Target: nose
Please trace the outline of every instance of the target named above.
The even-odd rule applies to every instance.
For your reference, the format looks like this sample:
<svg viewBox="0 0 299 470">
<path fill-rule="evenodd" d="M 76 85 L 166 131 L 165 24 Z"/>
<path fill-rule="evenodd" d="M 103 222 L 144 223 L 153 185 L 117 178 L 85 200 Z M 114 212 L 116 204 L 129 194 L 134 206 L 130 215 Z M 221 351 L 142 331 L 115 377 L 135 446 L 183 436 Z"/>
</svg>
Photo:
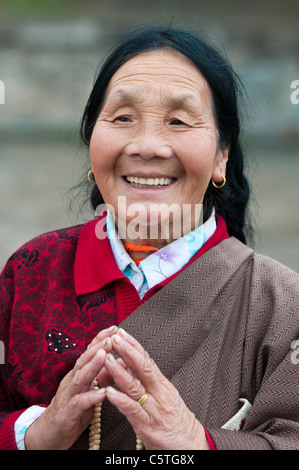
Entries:
<svg viewBox="0 0 299 470">
<path fill-rule="evenodd" d="M 173 151 L 171 147 L 164 141 L 163 137 L 154 132 L 150 133 L 144 133 L 138 136 L 131 142 L 126 146 L 125 151 L 126 154 L 131 157 L 140 157 L 147 160 L 157 157 L 168 159 L 173 156 Z"/>
</svg>

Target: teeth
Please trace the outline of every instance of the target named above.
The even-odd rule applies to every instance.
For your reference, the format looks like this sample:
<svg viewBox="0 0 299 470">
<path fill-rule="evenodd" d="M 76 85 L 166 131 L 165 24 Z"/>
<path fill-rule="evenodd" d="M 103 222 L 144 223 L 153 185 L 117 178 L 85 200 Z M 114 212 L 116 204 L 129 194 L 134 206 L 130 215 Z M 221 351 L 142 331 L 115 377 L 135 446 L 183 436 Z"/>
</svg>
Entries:
<svg viewBox="0 0 299 470">
<path fill-rule="evenodd" d="M 137 185 L 156 186 L 166 186 L 173 182 L 175 180 L 172 178 L 164 178 L 166 177 L 158 178 L 159 177 L 153 178 L 145 178 L 141 177 L 125 176 L 126 180 L 130 183 L 139 184 Z"/>
</svg>

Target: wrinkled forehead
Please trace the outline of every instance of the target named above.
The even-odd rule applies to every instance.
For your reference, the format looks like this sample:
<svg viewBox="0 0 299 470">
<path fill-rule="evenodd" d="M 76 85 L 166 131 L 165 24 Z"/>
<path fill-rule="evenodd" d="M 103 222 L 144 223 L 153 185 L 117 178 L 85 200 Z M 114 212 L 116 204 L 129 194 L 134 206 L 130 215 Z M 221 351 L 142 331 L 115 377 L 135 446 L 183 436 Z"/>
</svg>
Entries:
<svg viewBox="0 0 299 470">
<path fill-rule="evenodd" d="M 150 51 L 140 53 L 127 61 L 115 72 L 110 81 L 107 89 L 106 98 L 128 101 L 134 96 L 138 99 L 138 94 L 144 89 L 152 89 L 153 94 L 161 93 L 163 99 L 170 99 L 179 106 L 182 102 L 186 100 L 190 102 L 207 100 L 211 106 L 211 94 L 209 85 L 201 73 L 191 60 L 182 54 L 170 48 L 161 49 Z"/>
</svg>

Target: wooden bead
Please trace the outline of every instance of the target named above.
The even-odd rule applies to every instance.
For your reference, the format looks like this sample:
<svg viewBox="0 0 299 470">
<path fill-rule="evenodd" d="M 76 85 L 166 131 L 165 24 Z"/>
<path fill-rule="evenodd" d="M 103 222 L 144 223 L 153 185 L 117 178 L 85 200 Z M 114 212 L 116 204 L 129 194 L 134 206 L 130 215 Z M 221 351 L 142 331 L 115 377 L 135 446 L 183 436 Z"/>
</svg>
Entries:
<svg viewBox="0 0 299 470">
<path fill-rule="evenodd" d="M 94 408 L 94 413 L 89 428 L 89 450 L 100 450 L 101 432 L 101 415 L 102 403 L 97 403 Z M 136 435 L 136 450 L 142 450 L 144 447 L 141 439 Z M 97 379 L 94 379 L 94 389 L 99 390 Z"/>
<path fill-rule="evenodd" d="M 136 450 L 142 450 L 143 448 L 143 443 L 141 439 L 137 436 L 136 437 Z"/>
<path fill-rule="evenodd" d="M 94 445 L 89 449 L 92 450 L 100 450 L 100 445 Z"/>
</svg>

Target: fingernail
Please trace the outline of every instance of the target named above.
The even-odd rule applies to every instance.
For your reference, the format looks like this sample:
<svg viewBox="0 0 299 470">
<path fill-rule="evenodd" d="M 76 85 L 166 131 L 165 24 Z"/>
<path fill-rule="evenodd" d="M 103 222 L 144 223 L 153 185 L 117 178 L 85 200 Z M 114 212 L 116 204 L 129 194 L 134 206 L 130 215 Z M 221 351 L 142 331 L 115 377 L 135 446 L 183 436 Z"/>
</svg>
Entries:
<svg viewBox="0 0 299 470">
<path fill-rule="evenodd" d="M 99 393 L 97 394 L 102 394 L 106 392 L 106 388 L 102 388 L 97 391 Z"/>
<path fill-rule="evenodd" d="M 106 392 L 112 395 L 114 395 L 116 391 L 115 390 L 113 387 L 109 386 L 108 386 L 106 390 L 108 391 Z"/>
<path fill-rule="evenodd" d="M 114 341 L 118 344 L 119 344 L 123 341 L 122 340 L 118 334 L 117 334 L 113 336 L 112 339 Z"/>
<path fill-rule="evenodd" d="M 113 325 L 106 330 L 109 331 L 109 332 L 117 328 L 117 326 L 115 325 Z"/>
<path fill-rule="evenodd" d="M 128 335 L 126 331 L 124 329 L 120 328 L 118 329 L 120 330 L 118 330 L 121 335 L 125 337 Z"/>
</svg>

